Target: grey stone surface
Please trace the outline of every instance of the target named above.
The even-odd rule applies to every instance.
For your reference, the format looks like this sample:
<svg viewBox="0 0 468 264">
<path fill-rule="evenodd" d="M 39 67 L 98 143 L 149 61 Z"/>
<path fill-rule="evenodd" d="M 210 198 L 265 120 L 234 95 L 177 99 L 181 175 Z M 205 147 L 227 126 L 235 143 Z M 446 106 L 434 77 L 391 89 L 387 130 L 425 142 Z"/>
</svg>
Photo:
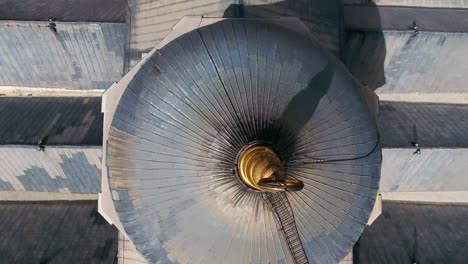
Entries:
<svg viewBox="0 0 468 264">
<path fill-rule="evenodd" d="M 141 60 L 143 53 L 147 53 L 152 49 L 171 31 L 173 26 L 184 16 L 191 15 L 219 17 L 223 17 L 226 9 L 235 2 L 232 0 L 184 0 L 180 1 L 146 0 L 129 0 L 129 12 L 126 20 L 129 44 L 126 51 L 126 71 L 132 68 L 137 62 Z"/>
<path fill-rule="evenodd" d="M 404 6 L 427 7 L 450 8 L 468 8 L 468 0 L 343 0 L 344 5 L 368 5 L 369 3 L 373 3 L 380 6 Z"/>
<path fill-rule="evenodd" d="M 361 238 L 354 249 L 354 263 L 370 264 L 379 263 L 385 264 L 390 263 L 449 263 L 460 264 L 465 263 L 468 258 L 468 253 L 466 249 L 468 245 L 466 238 L 468 234 L 468 206 L 449 205 L 407 204 L 384 202 L 382 209 L 383 214 L 371 225 L 366 228 Z"/>
<path fill-rule="evenodd" d="M 34 146 L 10 146 L 0 146 L 0 187 L 2 191 L 19 191 L 42 192 L 58 192 L 92 194 L 96 194 L 100 191 L 101 157 L 102 150 L 98 147 L 46 147 L 45 152 L 40 152 L 36 150 Z"/>
<path fill-rule="evenodd" d="M 281 16 L 287 16 L 298 17 L 306 25 L 322 47 L 323 47 L 338 57 L 341 57 L 342 27 L 342 17 L 343 13 L 342 0 L 330 0 L 326 1 L 318 0 L 284 0 L 280 1 L 270 0 L 243 0 L 243 17 L 264 18 L 273 18 Z"/>
<path fill-rule="evenodd" d="M 50 29 L 47 22 L 0 21 L 0 86 L 7 86 L 47 88 L 59 88 L 80 90 L 99 89 L 106 89 L 113 83 L 121 79 L 123 69 L 125 23 L 66 23 L 56 22 L 56 33 Z"/>
<path fill-rule="evenodd" d="M 2 181 L 4 180 L 0 181 L 0 189 L 4 191 L 13 191 L 14 189 L 14 188 L 11 183 L 7 182 L 9 181 Z"/>
<path fill-rule="evenodd" d="M 0 235 L 2 243 L 0 245 L 0 263 L 7 263 L 94 263 L 113 263 L 117 253 L 118 232 L 116 228 L 108 224 L 97 211 L 97 201 L 81 201 L 79 202 L 0 202 Z"/>
<path fill-rule="evenodd" d="M 381 133 L 381 143 L 383 148 L 413 148 L 413 142 L 417 143 L 424 148 L 468 148 L 468 105 L 421 103 L 389 102 L 380 102 L 380 109 L 378 122 Z"/>
<path fill-rule="evenodd" d="M 369 87 L 375 90 L 377 94 L 400 93 L 459 93 L 468 91 L 468 76 L 464 73 L 468 72 L 468 66 L 466 62 L 468 58 L 468 33 L 420 32 L 418 36 L 412 38 L 413 32 L 407 32 L 388 31 L 378 32 L 348 31 L 345 47 L 346 57 L 345 61 L 351 73 Z"/>
<path fill-rule="evenodd" d="M 117 107 L 109 134 L 106 159 L 115 208 L 125 230 L 140 252 L 150 261 L 165 263 L 221 263 L 227 260 L 233 263 L 263 263 L 292 262 L 290 254 L 261 195 L 242 186 L 233 173 L 237 151 L 251 140 L 265 140 L 273 144 L 285 161 L 288 173 L 304 181 L 305 186 L 302 191 L 288 194 L 305 247 L 310 262 L 333 263 L 343 259 L 359 236 L 367 222 L 377 192 L 381 160 L 375 108 L 368 106 L 377 99 L 358 84 L 334 56 L 326 54 L 305 38 L 274 26 L 251 20 L 227 20 L 193 31 L 178 38 L 154 53 L 131 79 Z"/>
<path fill-rule="evenodd" d="M 46 21 L 50 18 L 63 22 L 125 22 L 126 7 L 126 0 L 82 0 L 78 1 L 70 0 L 43 0 L 39 1 L 33 0 L 23 0 L 19 1 L 11 0 L 0 0 L 0 20 L 44 21 Z"/>
<path fill-rule="evenodd" d="M 379 192 L 443 192 L 464 191 L 468 190 L 468 179 L 467 175 L 468 167 L 468 149 L 428 149 L 422 148 L 421 155 L 413 155 L 414 149 L 383 149 L 383 160 Z"/>
<path fill-rule="evenodd" d="M 173 26 L 184 16 L 191 15 L 209 17 L 267 18 L 277 18 L 281 16 L 291 16 L 300 18 L 317 38 L 322 46 L 340 57 L 341 22 L 342 6 L 339 0 L 322 1 L 318 0 L 290 0 L 274 1 L 252 0 L 241 1 L 233 0 L 187 0 L 170 2 L 159 0 L 146 1 L 142 0 L 133 0 L 129 2 L 130 11 L 127 16 L 127 31 L 129 35 L 126 57 L 126 71 L 134 66 L 142 58 L 142 54 L 147 53 L 171 32 Z"/>
<path fill-rule="evenodd" d="M 103 118 L 101 111 L 101 97 L 95 97 L 0 97 L 0 144 L 31 144 L 36 145 L 39 139 L 47 137 L 46 145 L 102 145 Z"/>
<path fill-rule="evenodd" d="M 359 6 L 353 5 L 344 5 L 344 24 L 347 29 L 358 30 L 406 30 L 413 29 L 415 22 L 419 29 L 424 31 L 445 32 L 468 32 L 468 9 L 466 8 L 426 8 L 419 6 L 409 7 L 411 6 L 386 6 L 364 5 Z"/>
</svg>

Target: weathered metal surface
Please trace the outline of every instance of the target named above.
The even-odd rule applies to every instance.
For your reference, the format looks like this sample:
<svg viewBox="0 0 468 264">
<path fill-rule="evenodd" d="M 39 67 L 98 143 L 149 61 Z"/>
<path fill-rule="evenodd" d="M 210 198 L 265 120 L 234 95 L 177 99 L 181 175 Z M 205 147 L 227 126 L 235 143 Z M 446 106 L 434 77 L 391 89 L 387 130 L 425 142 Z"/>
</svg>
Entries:
<svg viewBox="0 0 468 264">
<path fill-rule="evenodd" d="M 468 92 L 468 63 L 468 33 L 419 32 L 418 36 L 412 37 L 414 32 L 399 32 L 393 31 L 373 32 L 351 31 L 347 33 L 347 41 L 345 46 L 346 54 L 346 63 L 351 73 L 372 89 L 377 89 L 376 94 L 399 93 L 437 93 Z"/>
<path fill-rule="evenodd" d="M 0 0 L 0 20 L 12 20 L 35 21 L 46 21 L 50 18 L 63 22 L 125 22 L 125 16 L 127 7 L 126 0 L 82 0 L 78 1 L 70 0 L 23 0 L 19 1 L 13 0 Z"/>
<path fill-rule="evenodd" d="M 44 152 L 38 152 L 35 146 L 29 146 L 9 145 L 0 147 L 0 189 L 4 191 L 58 192 L 73 193 L 96 194 L 100 191 L 100 182 L 102 150 L 97 147 L 46 147 Z"/>
<path fill-rule="evenodd" d="M 422 103 L 388 102 L 383 101 L 380 105 L 379 119 L 378 122 L 381 133 L 381 143 L 383 148 L 412 148 L 414 143 L 418 143 L 422 148 L 468 148 L 468 105 L 444 104 Z"/>
<path fill-rule="evenodd" d="M 415 149 L 383 149 L 383 156 L 382 173 L 379 191 L 382 192 L 433 192 L 438 191 L 443 192 L 464 191 L 468 190 L 468 179 L 467 175 L 468 167 L 468 149 L 429 149 L 421 148 L 421 155 L 413 154 Z"/>
<path fill-rule="evenodd" d="M 34 98 L 22 97 L 1 97 L 0 102 L 0 144 L 36 144 L 42 138 L 47 137 L 46 145 L 93 145 L 97 146 L 102 144 L 103 117 L 101 113 L 101 97 L 54 97 L 44 98 L 38 97 Z"/>
<path fill-rule="evenodd" d="M 117 263 L 115 264 L 148 264 L 148 263 L 145 259 L 136 249 L 134 245 L 125 235 L 120 232 L 119 233 L 118 251 L 117 258 Z"/>
<path fill-rule="evenodd" d="M 219 17 L 223 17 L 225 10 L 235 2 L 232 0 L 190 0 L 174 1 L 154 0 L 150 1 L 144 0 L 129 0 L 129 9 L 126 20 L 128 36 L 128 50 L 126 50 L 126 72 L 137 64 L 142 59 L 142 54 L 147 53 L 152 49 L 171 32 L 172 28 L 182 17 L 190 15 L 208 16 Z"/>
<path fill-rule="evenodd" d="M 417 204 L 383 202 L 383 214 L 371 225 L 366 228 L 359 242 L 354 249 L 354 263 L 368 264 L 380 263 L 385 264 L 396 263 L 449 263 L 460 264 L 465 263 L 468 258 L 467 244 L 468 228 L 468 206 Z"/>
<path fill-rule="evenodd" d="M 293 210 L 296 224 L 309 261 L 329 263 L 342 261 L 362 232 L 372 209 L 379 182 L 381 159 L 377 127 L 375 121 L 375 97 L 360 86 L 334 57 L 325 55 L 305 38 L 274 26 L 246 20 L 226 20 L 191 32 L 176 39 L 154 53 L 133 77 L 121 98 L 114 115 L 108 141 L 106 158 L 114 205 L 126 232 L 139 250 L 150 262 L 173 263 L 221 263 L 227 260 L 232 263 L 288 263 L 292 261 L 288 247 L 278 232 L 273 215 L 260 194 L 242 186 L 234 174 L 236 154 L 244 145 L 254 140 L 265 140 L 272 144 L 285 161 L 286 172 L 304 182 L 304 190 L 287 194 Z"/>
<path fill-rule="evenodd" d="M 113 263 L 114 259 L 117 254 L 118 233 L 115 227 L 107 224 L 97 211 L 96 201 L 82 201 L 78 202 L 0 202 L 0 237 L 2 242 L 0 246 L 0 263 L 88 263 L 92 264 L 105 263 Z"/>
<path fill-rule="evenodd" d="M 419 30 L 439 32 L 468 32 L 468 8 L 435 8 L 413 7 L 389 6 L 361 5 L 363 6 L 349 5 L 344 5 L 344 21 L 346 29 L 361 30 L 407 30 L 415 28 L 413 22 L 418 26 Z"/>
<path fill-rule="evenodd" d="M 272 18 L 282 16 L 287 16 L 298 17 L 306 25 L 322 47 L 339 57 L 341 56 L 342 29 L 342 22 L 343 8 L 341 0 L 329 0 L 327 1 L 317 0 L 245 0 L 241 1 L 244 6 L 242 10 L 243 16 L 247 18 L 251 17 L 256 18 Z"/>
<path fill-rule="evenodd" d="M 129 2 L 129 12 L 127 16 L 127 22 L 129 36 L 126 57 L 126 72 L 130 69 L 147 53 L 169 34 L 174 26 L 183 16 L 194 15 L 209 17 L 265 18 L 277 18 L 281 16 L 290 16 L 300 18 L 319 41 L 322 46 L 338 56 L 340 55 L 341 25 L 342 6 L 340 1 L 336 0 L 322 1 L 323 0 L 280 1 L 248 0 L 243 1 L 231 0 L 196 0 L 170 1 L 156 0 L 150 1 L 134 0 Z"/>
<path fill-rule="evenodd" d="M 1 21 L 0 26 L 0 86 L 5 86 L 61 88 L 78 90 L 101 89 L 106 89 L 113 83 L 121 79 L 123 69 L 123 59 L 125 23 L 64 23 L 56 22 L 56 32 L 50 29 L 47 22 Z"/>
<path fill-rule="evenodd" d="M 468 8 L 468 0 L 343 0 L 342 2 L 346 5 L 369 5 L 371 2 L 373 5 L 384 6 L 411 6 L 423 8 L 424 7 L 450 8 Z"/>
</svg>

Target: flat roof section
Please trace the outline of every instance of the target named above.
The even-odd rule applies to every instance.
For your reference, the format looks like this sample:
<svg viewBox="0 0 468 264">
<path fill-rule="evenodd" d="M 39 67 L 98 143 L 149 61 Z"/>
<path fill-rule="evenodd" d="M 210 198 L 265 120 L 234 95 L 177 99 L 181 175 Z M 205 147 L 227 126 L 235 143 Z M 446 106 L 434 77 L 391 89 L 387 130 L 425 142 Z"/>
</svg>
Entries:
<svg viewBox="0 0 468 264">
<path fill-rule="evenodd" d="M 464 8 L 441 8 L 427 7 L 395 6 L 356 5 L 344 5 L 344 24 L 347 29 L 360 30 L 412 30 L 414 21 L 421 31 L 447 32 L 468 32 L 468 9 Z"/>
<path fill-rule="evenodd" d="M 121 23 L 68 23 L 56 22 L 55 31 L 50 28 L 47 22 L 0 21 L 0 61 L 2 65 L 2 74 L 0 74 L 0 94 L 4 86 L 40 88 L 59 88 L 73 90 L 105 90 L 113 83 L 121 79 L 123 68 L 123 64 L 125 24 Z"/>
<path fill-rule="evenodd" d="M 370 226 L 366 227 L 363 234 L 354 249 L 354 263 L 364 264 L 369 263 L 456 263 L 465 263 L 468 258 L 468 242 L 466 238 L 468 234 L 468 207 L 459 205 L 410 204 L 404 203 L 384 202 L 381 216 Z"/>
<path fill-rule="evenodd" d="M 380 107 L 378 124 L 381 135 L 381 145 L 385 148 L 413 148 L 413 143 L 418 143 L 420 147 L 424 149 L 431 148 L 468 148 L 468 115 L 468 105 L 453 104 L 449 104 L 396 102 L 380 101 Z"/>
<path fill-rule="evenodd" d="M 97 201 L 80 201 L 76 202 L 0 202 L 0 238 L 2 242 L 0 246 L 0 263 L 112 263 L 116 257 L 118 246 L 118 230 L 113 226 L 109 224 L 97 213 Z"/>
<path fill-rule="evenodd" d="M 315 0 L 303 1 L 283 1 L 246 0 L 239 4 L 234 4 L 240 1 L 228 0 L 181 0 L 177 1 L 135 1 L 130 5 L 128 18 L 126 22 L 129 41 L 126 51 L 125 73 L 141 60 L 143 54 L 148 53 L 171 32 L 173 28 L 182 17 L 187 16 L 219 17 L 232 18 L 257 18 L 276 19 L 282 17 L 298 17 L 309 29 L 319 41 L 324 48 L 336 55 L 340 55 L 341 27 L 340 17 L 342 9 L 341 1 L 328 1 Z"/>
<path fill-rule="evenodd" d="M 416 149 L 409 149 L 383 149 L 383 159 L 379 192 L 423 192 L 462 192 L 468 190 L 468 177 L 466 177 L 466 171 L 468 171 L 468 149 L 464 148 L 448 149 L 431 149 L 421 148 L 421 155 L 413 154 Z"/>
<path fill-rule="evenodd" d="M 0 97 L 0 139 L 0 144 L 37 144 L 38 140 L 42 138 L 47 137 L 46 145 L 93 145 L 97 146 L 102 145 L 103 117 L 101 110 L 101 97 Z"/>
<path fill-rule="evenodd" d="M 424 93 L 468 93 L 468 78 L 466 72 L 468 72 L 468 33 L 420 32 L 415 36 L 413 31 L 385 31 L 381 32 L 347 31 L 347 40 L 345 44 L 346 57 L 345 62 L 350 72 L 364 84 L 376 91 L 377 95 L 385 94 Z"/>
<path fill-rule="evenodd" d="M 12 20 L 35 21 L 45 21 L 52 17 L 58 21 L 69 22 L 125 22 L 126 8 L 126 0 L 82 0 L 78 1 L 74 0 L 23 0 L 19 1 L 15 0 L 0 0 L 0 20 Z"/>
<path fill-rule="evenodd" d="M 0 146 L 0 191 L 13 191 L 17 192 L 24 197 L 34 197 L 33 193 L 49 193 L 52 198 L 56 193 L 67 194 L 97 194 L 101 186 L 101 167 L 102 151 L 101 147 L 50 146 L 47 146 L 44 152 L 38 152 L 35 146 L 15 145 L 9 145 L 7 146 Z"/>
</svg>

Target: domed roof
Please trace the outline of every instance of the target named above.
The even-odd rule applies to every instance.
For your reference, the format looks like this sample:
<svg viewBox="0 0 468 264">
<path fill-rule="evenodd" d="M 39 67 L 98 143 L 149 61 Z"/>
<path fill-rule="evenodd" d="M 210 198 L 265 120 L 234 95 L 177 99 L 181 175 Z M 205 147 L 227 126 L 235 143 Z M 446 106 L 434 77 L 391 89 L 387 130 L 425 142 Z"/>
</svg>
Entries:
<svg viewBox="0 0 468 264">
<path fill-rule="evenodd" d="M 254 141 L 266 142 L 278 153 L 284 166 L 286 174 L 303 182 L 304 186 L 300 191 L 284 193 L 293 211 L 296 228 L 309 262 L 326 263 L 338 262 L 348 253 L 361 234 L 373 207 L 380 175 L 381 153 L 375 118 L 376 113 L 370 105 L 375 102 L 336 59 L 328 55 L 308 39 L 280 27 L 252 20 L 225 20 L 198 29 L 179 37 L 154 53 L 135 75 L 122 95 L 113 118 L 108 141 L 107 160 L 110 184 L 117 213 L 127 233 L 137 248 L 152 263 L 276 263 L 293 262 L 290 251 L 277 226 L 274 214 L 265 199 L 264 193 L 253 190 L 240 183 L 235 171 L 237 155 L 243 147 Z"/>
</svg>

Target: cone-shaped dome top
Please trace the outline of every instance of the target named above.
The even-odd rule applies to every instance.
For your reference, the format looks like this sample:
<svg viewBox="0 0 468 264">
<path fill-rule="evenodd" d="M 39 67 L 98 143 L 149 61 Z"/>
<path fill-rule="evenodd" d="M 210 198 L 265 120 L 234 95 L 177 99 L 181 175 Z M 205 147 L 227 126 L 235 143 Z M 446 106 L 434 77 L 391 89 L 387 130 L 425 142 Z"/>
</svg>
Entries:
<svg viewBox="0 0 468 264">
<path fill-rule="evenodd" d="M 241 184 L 236 174 L 236 157 L 245 146 L 253 142 L 263 142 L 274 149 L 282 163 L 285 174 L 302 182 L 305 186 L 299 191 L 285 193 L 293 212 L 298 234 L 310 263 L 330 263 L 340 261 L 350 250 L 362 232 L 373 206 L 380 176 L 381 154 L 374 112 L 369 104 L 375 103 L 340 63 L 305 38 L 280 27 L 249 20 L 226 20 L 193 31 L 176 39 L 155 53 L 135 75 L 122 95 L 113 119 L 108 141 L 107 162 L 111 187 L 116 210 L 125 230 L 140 252 L 153 263 L 291 263 L 292 259 L 290 251 L 275 222 L 275 218 L 262 193 Z"/>
</svg>

